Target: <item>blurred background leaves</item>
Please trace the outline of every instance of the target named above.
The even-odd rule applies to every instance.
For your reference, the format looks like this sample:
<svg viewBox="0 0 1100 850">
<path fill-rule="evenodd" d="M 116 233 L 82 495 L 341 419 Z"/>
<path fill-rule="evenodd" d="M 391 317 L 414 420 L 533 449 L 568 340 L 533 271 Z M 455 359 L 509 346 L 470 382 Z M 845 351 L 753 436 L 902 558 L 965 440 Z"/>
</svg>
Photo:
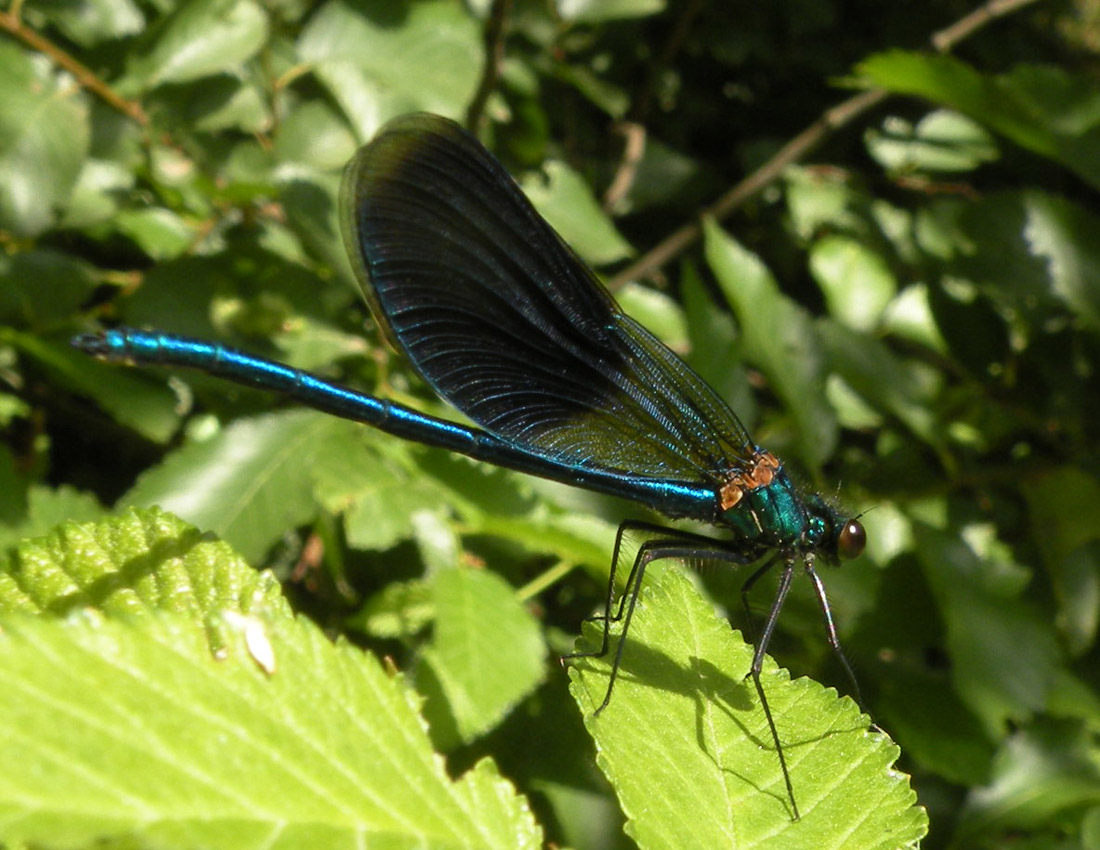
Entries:
<svg viewBox="0 0 1100 850">
<path fill-rule="evenodd" d="M 1100 655 L 1100 247 L 1100 12 L 1087 0 L 1035 1 L 971 34 L 949 56 L 926 49 L 929 36 L 976 9 L 962 0 L 902 4 L 793 0 L 764 4 L 638 1 L 510 4 L 495 64 L 484 42 L 492 10 L 486 0 L 327 0 L 41 1 L 5 8 L 0 46 L 0 537 L 8 547 L 65 519 L 91 520 L 122 506 L 159 504 L 233 544 L 254 566 L 274 569 L 298 611 L 415 671 L 433 719 L 452 696 L 464 708 L 432 724 L 456 771 L 488 753 L 531 799 L 551 841 L 588 848 L 628 844 L 552 655 L 569 651 L 582 619 L 601 602 L 615 524 L 639 509 L 549 482 L 529 480 L 292 409 L 284 400 L 196 375 L 137 373 L 92 362 L 67 348 L 72 333 L 118 322 L 217 339 L 445 416 L 450 414 L 381 342 L 352 285 L 335 215 L 342 163 L 390 116 L 422 108 L 462 120 L 476 101 L 479 133 L 582 255 L 615 284 L 626 308 L 678 350 L 729 399 L 757 439 L 796 467 L 807 486 L 866 516 L 869 554 L 824 578 L 869 712 L 896 739 L 932 826 L 924 847 L 1100 847 Z M 723 221 L 705 219 L 703 239 L 624 285 L 616 275 L 848 95 L 851 87 L 884 90 L 882 103 L 836 130 Z M 462 593 L 507 598 L 502 623 L 520 636 L 507 654 L 514 676 L 458 698 L 450 671 L 464 660 L 432 641 L 463 623 Z M 772 653 L 795 673 L 848 688 L 824 641 L 812 593 L 798 587 L 782 617 Z M 713 599 L 735 611 L 740 576 L 716 569 L 702 574 Z M 457 565 L 491 568 L 473 589 L 447 572 Z"/>
</svg>

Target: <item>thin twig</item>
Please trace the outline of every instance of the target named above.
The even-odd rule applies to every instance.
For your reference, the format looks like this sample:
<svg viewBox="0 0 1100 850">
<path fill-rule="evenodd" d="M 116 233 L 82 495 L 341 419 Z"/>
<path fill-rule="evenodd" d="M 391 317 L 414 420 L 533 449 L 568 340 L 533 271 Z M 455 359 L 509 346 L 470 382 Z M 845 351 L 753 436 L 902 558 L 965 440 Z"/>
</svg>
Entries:
<svg viewBox="0 0 1100 850">
<path fill-rule="evenodd" d="M 638 166 L 644 154 L 647 135 L 645 125 L 653 99 L 653 94 L 665 70 L 672 65 L 677 54 L 681 49 L 694 22 L 703 7 L 705 0 L 692 0 L 683 6 L 662 48 L 650 66 L 644 83 L 633 99 L 624 119 L 613 126 L 613 132 L 623 137 L 623 151 L 613 178 L 602 199 L 602 208 L 606 211 L 612 210 L 629 192 L 633 185 Z"/>
<path fill-rule="evenodd" d="M 511 0 L 494 0 L 485 27 L 484 37 L 485 53 L 485 65 L 478 89 L 467 110 L 466 126 L 472 133 L 477 134 L 483 119 L 484 108 L 499 79 L 504 53 L 504 36 L 511 7 Z"/>
<path fill-rule="evenodd" d="M 713 202 L 699 210 L 695 219 L 679 228 L 610 280 L 608 285 L 613 289 L 630 281 L 645 277 L 683 252 L 701 237 L 701 220 L 705 217 L 723 219 L 820 143 L 830 134 L 853 121 L 888 98 L 890 93 L 884 89 L 871 89 L 856 95 L 829 109 L 785 145 L 765 163 Z M 944 29 L 933 34 L 930 39 L 933 48 L 942 54 L 989 23 L 1039 0 L 990 0 Z"/>
<path fill-rule="evenodd" d="M 625 121 L 614 124 L 612 130 L 624 138 L 622 155 L 614 176 L 604 194 L 601 205 L 605 211 L 610 211 L 616 207 L 620 200 L 628 194 L 633 185 L 637 170 L 644 154 L 646 139 L 646 129 L 644 124 Z"/>
<path fill-rule="evenodd" d="M 53 62 L 71 73 L 81 86 L 93 92 L 111 106 L 143 126 L 148 125 L 148 117 L 139 103 L 125 99 L 116 92 L 90 69 L 34 30 L 28 27 L 20 20 L 14 8 L 10 11 L 0 11 L 0 29 L 5 30 L 33 49 L 49 57 Z"/>
<path fill-rule="evenodd" d="M 979 29 L 997 18 L 1005 16 L 1038 0 L 990 0 L 949 26 L 932 35 L 930 41 L 934 49 L 942 53 L 948 52 L 956 45 Z"/>
</svg>

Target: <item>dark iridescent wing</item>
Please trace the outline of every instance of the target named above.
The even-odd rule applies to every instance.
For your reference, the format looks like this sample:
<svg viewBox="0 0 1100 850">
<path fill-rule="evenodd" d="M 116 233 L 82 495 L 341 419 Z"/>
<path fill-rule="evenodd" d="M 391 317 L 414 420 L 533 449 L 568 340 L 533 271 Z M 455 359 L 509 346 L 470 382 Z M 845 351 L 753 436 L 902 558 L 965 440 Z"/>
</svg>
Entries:
<svg viewBox="0 0 1100 850">
<path fill-rule="evenodd" d="M 703 380 L 649 332 L 625 315 L 593 274 L 533 208 L 502 166 L 471 136 L 450 120 L 420 113 L 391 121 L 351 162 L 345 174 L 342 199 L 345 242 L 373 311 L 389 337 L 441 396 L 483 428 L 529 452 L 569 467 L 611 470 L 637 477 L 720 484 L 725 470 L 741 465 L 753 448 L 738 419 Z"/>
</svg>

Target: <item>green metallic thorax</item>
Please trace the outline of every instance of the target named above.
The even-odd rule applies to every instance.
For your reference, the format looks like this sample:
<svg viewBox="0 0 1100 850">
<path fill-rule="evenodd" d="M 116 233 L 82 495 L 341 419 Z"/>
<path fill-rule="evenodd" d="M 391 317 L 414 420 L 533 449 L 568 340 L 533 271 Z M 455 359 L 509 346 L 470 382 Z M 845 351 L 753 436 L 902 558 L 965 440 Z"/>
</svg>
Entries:
<svg viewBox="0 0 1100 850">
<path fill-rule="evenodd" d="M 822 509 L 829 514 L 824 505 L 808 504 L 798 493 L 784 470 L 780 468 L 767 484 L 744 490 L 739 502 L 721 514 L 721 520 L 739 537 L 761 549 L 800 549 L 804 551 L 817 549 L 827 535 L 830 517 L 822 516 Z"/>
</svg>

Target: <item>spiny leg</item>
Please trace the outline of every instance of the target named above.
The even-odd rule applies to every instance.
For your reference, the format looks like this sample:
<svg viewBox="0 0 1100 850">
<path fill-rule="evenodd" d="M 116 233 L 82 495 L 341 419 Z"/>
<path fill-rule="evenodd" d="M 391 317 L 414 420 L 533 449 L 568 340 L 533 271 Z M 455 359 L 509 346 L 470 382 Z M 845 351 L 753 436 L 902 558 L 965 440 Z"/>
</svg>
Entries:
<svg viewBox="0 0 1100 850">
<path fill-rule="evenodd" d="M 769 558 L 748 577 L 742 585 L 740 591 L 745 622 L 744 629 L 750 643 L 755 647 L 756 643 L 752 612 L 749 601 L 749 595 L 752 589 L 760 578 L 773 567 L 778 559 L 778 555 Z"/>
<path fill-rule="evenodd" d="M 703 557 L 743 563 L 744 559 L 734 553 L 724 549 L 715 548 L 715 540 L 684 533 L 684 538 L 693 545 L 684 545 L 684 541 L 650 540 L 642 544 L 631 572 L 632 584 L 628 578 L 628 590 L 623 592 L 628 598 L 622 629 L 612 664 L 607 690 L 603 701 L 593 712 L 597 715 L 609 704 L 620 666 L 628 632 L 641 586 L 645 570 L 649 564 L 659 560 L 672 559 L 689 559 Z M 709 548 L 701 549 L 699 544 L 702 540 L 709 544 Z"/>
<path fill-rule="evenodd" d="M 814 568 L 814 560 L 812 554 L 805 557 L 804 568 L 811 581 L 824 617 L 827 634 L 827 640 L 832 650 L 842 666 L 853 688 L 855 700 L 862 710 L 863 704 L 859 685 L 852 668 L 840 644 L 832 615 L 831 609 L 824 586 Z"/>
<path fill-rule="evenodd" d="M 560 659 L 563 663 L 568 660 L 587 657 L 603 657 L 608 652 L 610 623 L 619 621 L 622 617 L 625 601 L 631 587 L 635 580 L 642 549 L 648 541 L 644 541 L 636 555 L 622 595 L 619 599 L 618 610 L 613 616 L 611 612 L 615 598 L 615 579 L 620 558 L 623 539 L 628 532 L 642 531 L 653 534 L 655 540 L 662 535 L 674 533 L 666 527 L 640 521 L 626 520 L 620 524 L 616 534 L 609 574 L 606 600 L 603 613 L 586 618 L 584 622 L 602 621 L 604 625 L 600 650 L 593 651 L 578 651 L 565 655 Z"/>
<path fill-rule="evenodd" d="M 739 564 L 744 563 L 744 558 L 725 551 L 720 542 L 702 535 L 636 520 L 626 520 L 620 524 L 616 536 L 609 576 L 606 602 L 603 613 L 586 618 L 585 622 L 602 621 L 604 626 L 600 650 L 586 652 L 580 651 L 563 656 L 562 661 L 583 657 L 602 657 L 607 654 L 609 644 L 610 624 L 621 620 L 630 589 L 640 584 L 637 574 L 643 549 L 682 546 L 695 543 L 693 553 L 711 555 L 721 560 L 734 560 Z M 618 610 L 612 614 L 615 596 L 615 579 L 621 554 L 623 538 L 631 532 L 644 532 L 653 536 L 641 543 L 626 581 L 623 592 L 618 601 Z"/>
<path fill-rule="evenodd" d="M 630 625 L 646 568 L 654 561 L 670 559 L 681 559 L 686 560 L 703 558 L 730 562 L 740 565 L 745 562 L 744 557 L 723 547 L 720 543 L 710 538 L 674 530 L 662 529 L 663 533 L 673 536 L 646 540 L 640 546 L 625 587 L 619 613 L 613 618 L 609 615 L 605 618 L 603 644 L 600 652 L 578 653 L 573 655 L 600 656 L 606 654 L 609 637 L 610 621 L 622 618 L 623 625 L 613 659 L 605 698 L 593 713 L 598 714 L 609 704 L 620 667 Z"/>
<path fill-rule="evenodd" d="M 754 641 L 754 654 L 749 674 L 752 678 L 774 743 L 792 809 L 794 821 L 800 819 L 799 813 L 788 768 L 774 719 L 762 685 L 761 676 L 766 650 L 771 638 L 781 610 L 789 591 L 794 573 L 794 559 L 788 559 L 781 574 L 778 588 L 762 633 L 759 641 Z M 747 609 L 747 592 L 761 575 L 772 565 L 774 559 L 768 562 L 750 576 L 743 586 L 742 593 L 743 601 Z"/>
</svg>

